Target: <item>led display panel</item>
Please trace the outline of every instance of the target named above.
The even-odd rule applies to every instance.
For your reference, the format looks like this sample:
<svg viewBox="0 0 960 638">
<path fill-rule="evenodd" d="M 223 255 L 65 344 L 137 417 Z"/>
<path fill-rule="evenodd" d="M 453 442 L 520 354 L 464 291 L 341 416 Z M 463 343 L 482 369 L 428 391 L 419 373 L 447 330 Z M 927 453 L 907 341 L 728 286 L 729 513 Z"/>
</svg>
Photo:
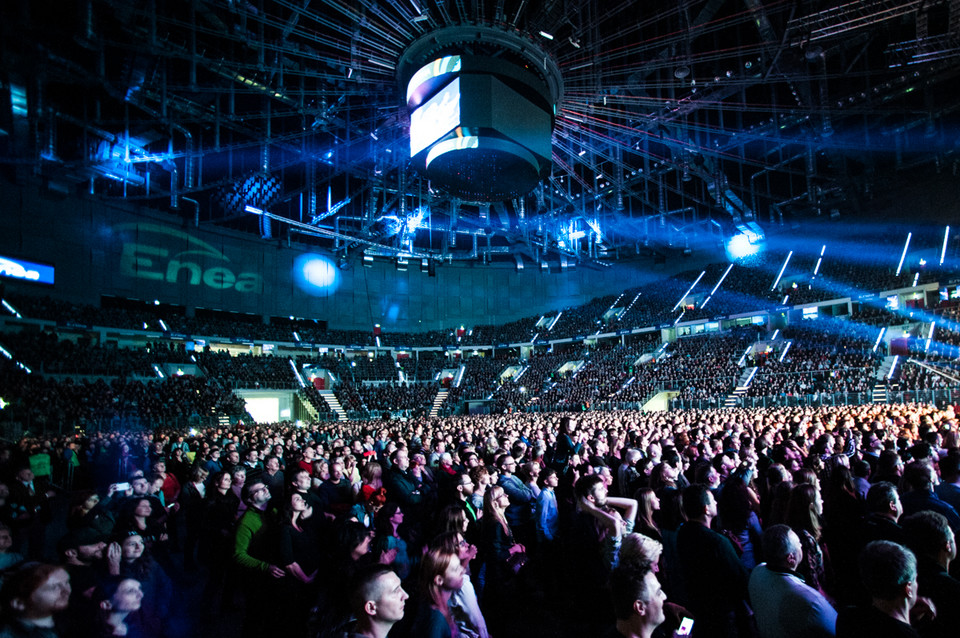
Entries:
<svg viewBox="0 0 960 638">
<path fill-rule="evenodd" d="M 415 156 L 423 150 L 458 126 L 460 122 L 460 80 L 458 77 L 436 95 L 411 113 L 410 135 L 411 157 Z"/>
<path fill-rule="evenodd" d="M 53 285 L 54 283 L 54 267 L 52 266 L 0 255 L 0 277 L 29 281 Z"/>
</svg>

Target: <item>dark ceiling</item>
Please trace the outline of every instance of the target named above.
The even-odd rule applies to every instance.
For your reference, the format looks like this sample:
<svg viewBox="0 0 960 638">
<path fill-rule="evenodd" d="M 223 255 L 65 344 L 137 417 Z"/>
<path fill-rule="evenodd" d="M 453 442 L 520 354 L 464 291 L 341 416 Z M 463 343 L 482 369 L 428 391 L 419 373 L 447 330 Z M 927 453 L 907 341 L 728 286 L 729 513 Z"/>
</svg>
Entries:
<svg viewBox="0 0 960 638">
<path fill-rule="evenodd" d="M 544 1 L 343 0 L 167 1 L 90 0 L 73 3 L 44 0 L 10 0 L 4 7 L 0 107 L 0 160 L 22 174 L 42 177 L 51 188 L 171 208 L 204 224 L 239 229 L 334 250 L 347 262 L 363 253 L 371 256 L 538 263 L 548 259 L 595 265 L 706 240 L 718 242 L 745 228 L 761 233 L 786 224 L 856 215 L 865 192 L 920 164 L 941 161 L 956 150 L 959 91 L 950 88 L 960 72 L 960 1 L 876 0 L 845 2 L 744 0 Z M 526 196 L 484 204 L 453 199 L 415 169 L 409 155 L 409 115 L 397 68 L 411 44 L 450 26 L 464 30 L 464 52 L 479 46 L 468 37 L 477 28 L 500 30 L 542 52 L 563 78 L 554 121 L 550 175 Z"/>
</svg>

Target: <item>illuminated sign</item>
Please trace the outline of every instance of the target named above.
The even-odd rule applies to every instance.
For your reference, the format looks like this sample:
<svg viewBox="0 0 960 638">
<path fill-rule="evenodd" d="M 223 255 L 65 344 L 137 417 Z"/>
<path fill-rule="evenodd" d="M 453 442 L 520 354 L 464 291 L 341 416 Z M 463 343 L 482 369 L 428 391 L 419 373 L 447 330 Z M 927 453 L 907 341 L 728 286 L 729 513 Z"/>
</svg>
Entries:
<svg viewBox="0 0 960 638">
<path fill-rule="evenodd" d="M 457 78 L 427 102 L 412 112 L 410 128 L 411 158 L 459 125 L 460 121 L 460 79 Z"/>
<path fill-rule="evenodd" d="M 416 94 L 422 94 L 434 88 L 433 83 L 427 84 L 430 81 L 447 74 L 456 73 L 460 71 L 462 67 L 461 58 L 458 54 L 438 59 L 423 67 L 415 73 L 408 83 L 406 99 L 410 106 L 417 106 L 417 104 L 410 104 L 412 98 L 417 97 L 419 102 L 422 98 Z M 425 90 L 420 90 L 426 84 L 427 86 Z"/>
<path fill-rule="evenodd" d="M 15 258 L 0 256 L 0 277 L 5 277 L 14 279 L 30 281 L 47 284 L 54 284 L 54 266 L 46 265 Z"/>
<path fill-rule="evenodd" d="M 237 272 L 225 265 L 206 267 L 197 261 L 189 260 L 187 256 L 225 262 L 231 261 L 224 254 L 209 244 L 178 230 L 154 224 L 120 224 L 115 230 L 134 230 L 140 238 L 148 233 L 185 242 L 188 249 L 176 252 L 160 247 L 142 243 L 128 242 L 123 244 L 120 265 L 121 274 L 128 277 L 176 284 L 185 274 L 188 285 L 202 285 L 215 290 L 232 289 L 241 293 L 261 293 L 263 288 L 262 275 L 254 272 Z"/>
</svg>

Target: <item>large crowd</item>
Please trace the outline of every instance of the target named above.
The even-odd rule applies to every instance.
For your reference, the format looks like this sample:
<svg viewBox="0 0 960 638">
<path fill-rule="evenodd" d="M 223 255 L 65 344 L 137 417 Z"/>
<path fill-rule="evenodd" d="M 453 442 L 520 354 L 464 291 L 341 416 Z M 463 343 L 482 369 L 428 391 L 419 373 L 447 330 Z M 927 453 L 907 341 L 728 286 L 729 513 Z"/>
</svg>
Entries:
<svg viewBox="0 0 960 638">
<path fill-rule="evenodd" d="M 11 368 L 0 389 L 15 411 L 27 406 L 26 422 L 70 424 L 72 420 L 110 424 L 116 420 L 210 416 L 222 408 L 226 416 L 243 416 L 242 402 L 230 393 L 238 389 L 300 389 L 311 377 L 306 370 L 327 370 L 333 377 L 333 390 L 342 407 L 353 416 L 405 415 L 430 410 L 439 388 L 450 391 L 439 407 L 443 414 L 455 413 L 467 401 L 481 401 L 493 412 L 639 407 L 660 392 L 670 391 L 682 407 L 722 406 L 738 387 L 748 384 L 739 400 L 749 405 L 771 405 L 788 398 L 816 402 L 854 396 L 868 401 L 877 386 L 896 387 L 915 397 L 952 386 L 929 365 L 960 377 L 955 369 L 957 324 L 951 307 L 923 317 L 938 320 L 932 339 L 915 324 L 906 343 L 909 353 L 888 370 L 880 368 L 888 358 L 888 345 L 878 343 L 885 326 L 843 318 L 805 319 L 778 330 L 752 325 L 685 336 L 663 343 L 660 330 L 604 339 L 588 345 L 577 342 L 534 347 L 524 358 L 519 349 L 503 348 L 473 352 L 468 349 L 455 353 L 426 351 L 369 356 L 365 351 L 309 354 L 290 349 L 260 355 L 210 348 L 188 353 L 182 341 L 149 341 L 138 347 L 103 345 L 49 329 L 0 335 L 0 345 L 39 374 L 30 377 L 4 359 L 0 363 Z M 304 398 L 327 415 L 332 409 L 315 391 Z M 35 392 L 48 397 L 39 403 L 26 400 Z M 72 396 L 80 391 L 86 398 L 78 406 Z"/>
<path fill-rule="evenodd" d="M 692 619 L 694 637 L 954 636 L 960 617 L 956 535 L 960 530 L 960 432 L 953 402 L 831 405 L 818 399 L 843 393 L 867 402 L 876 386 L 952 391 L 960 339 L 954 302 L 917 317 L 859 303 L 851 318 L 804 320 L 775 330 L 751 325 L 662 342 L 660 329 L 587 343 L 543 343 L 849 296 L 937 280 L 944 272 L 914 264 L 899 274 L 887 262 L 797 256 L 773 286 L 783 254 L 726 264 L 688 272 L 577 306 L 500 325 L 481 325 L 413 334 L 331 330 L 322 322 L 125 304 L 95 308 L 35 297 L 11 298 L 11 307 L 31 318 L 58 322 L 0 336 L 4 421 L 27 423 L 29 432 L 0 448 L 0 638 L 247 636 L 470 638 L 685 635 Z M 339 402 L 355 420 L 252 424 L 236 388 L 296 389 L 320 419 L 333 418 L 330 405 L 303 376 L 310 368 L 327 370 Z M 938 322 L 929 336 L 910 326 L 904 354 L 881 379 L 881 329 L 921 318 Z M 184 348 L 188 335 L 286 342 L 270 355 Z M 666 389 L 677 404 L 719 406 L 739 384 L 749 383 L 739 408 L 645 412 L 615 408 L 641 405 Z M 93 341 L 90 325 L 163 333 L 134 348 Z M 297 350 L 301 343 L 345 345 L 340 352 Z M 386 354 L 388 346 L 428 346 L 438 351 Z M 476 401 L 493 414 L 462 416 L 465 401 Z M 427 415 L 441 387 L 449 391 L 437 418 Z M 803 396 L 818 407 L 784 407 L 785 399 Z M 525 352 L 503 344 L 532 343 Z"/>
<path fill-rule="evenodd" d="M 960 438 L 954 406 L 913 405 L 706 411 L 539 413 L 314 424 L 298 427 L 288 423 L 194 431 L 110 432 L 54 437 L 28 437 L 0 451 L 0 543 L 2 636 L 202 636 L 233 635 L 340 636 L 413 636 L 537 636 L 629 635 L 626 623 L 647 619 L 652 635 L 671 635 L 687 617 L 693 619 L 693 636 L 952 636 L 960 609 L 960 581 L 955 580 L 956 534 L 960 529 Z M 880 589 L 874 569 L 895 554 L 901 558 L 892 584 Z M 639 613 L 644 604 L 620 605 L 621 597 L 664 608 L 652 616 Z M 392 608 L 384 590 L 370 584 L 391 582 Z"/>
<path fill-rule="evenodd" d="M 708 263 L 698 284 L 690 289 L 702 271 L 690 270 L 624 290 L 621 294 L 599 297 L 581 305 L 527 317 L 506 324 L 465 326 L 413 333 L 392 333 L 373 326 L 368 330 L 330 330 L 324 322 L 290 317 L 265 317 L 226 312 L 196 310 L 191 314 L 177 306 L 119 303 L 98 307 L 72 304 L 47 297 L 8 295 L 8 300 L 23 316 L 56 321 L 62 324 L 145 330 L 208 337 L 223 337 L 322 344 L 389 347 L 487 346 L 586 336 L 671 323 L 682 315 L 684 320 L 701 319 L 850 297 L 853 301 L 885 291 L 949 279 L 955 274 L 951 266 L 924 262 L 913 256 L 897 273 L 895 255 L 899 253 L 899 237 L 888 228 L 876 229 L 873 234 L 831 241 L 822 257 L 812 248 L 802 255 L 779 249 L 737 260 L 727 273 L 729 263 Z M 915 251 L 940 249 L 938 232 L 915 233 L 911 245 Z M 787 267 L 777 279 L 784 262 Z"/>
</svg>

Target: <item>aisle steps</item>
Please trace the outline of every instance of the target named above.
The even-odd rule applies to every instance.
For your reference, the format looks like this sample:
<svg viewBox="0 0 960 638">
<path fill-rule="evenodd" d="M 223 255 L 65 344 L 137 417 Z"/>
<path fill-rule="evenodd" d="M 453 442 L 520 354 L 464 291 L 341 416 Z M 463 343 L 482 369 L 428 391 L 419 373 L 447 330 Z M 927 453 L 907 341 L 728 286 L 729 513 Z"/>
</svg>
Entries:
<svg viewBox="0 0 960 638">
<path fill-rule="evenodd" d="M 736 406 L 740 397 L 747 392 L 757 370 L 757 367 L 746 367 L 738 380 L 736 389 L 725 399 L 723 407 L 728 408 Z"/>
<path fill-rule="evenodd" d="M 346 412 L 332 390 L 318 390 L 319 394 L 326 402 L 333 412 L 337 414 L 338 420 L 343 421 L 348 420 Z"/>
<path fill-rule="evenodd" d="M 438 417 L 440 409 L 449 393 L 448 389 L 443 388 L 438 391 L 436 395 L 429 413 L 429 418 L 434 418 Z"/>
</svg>

